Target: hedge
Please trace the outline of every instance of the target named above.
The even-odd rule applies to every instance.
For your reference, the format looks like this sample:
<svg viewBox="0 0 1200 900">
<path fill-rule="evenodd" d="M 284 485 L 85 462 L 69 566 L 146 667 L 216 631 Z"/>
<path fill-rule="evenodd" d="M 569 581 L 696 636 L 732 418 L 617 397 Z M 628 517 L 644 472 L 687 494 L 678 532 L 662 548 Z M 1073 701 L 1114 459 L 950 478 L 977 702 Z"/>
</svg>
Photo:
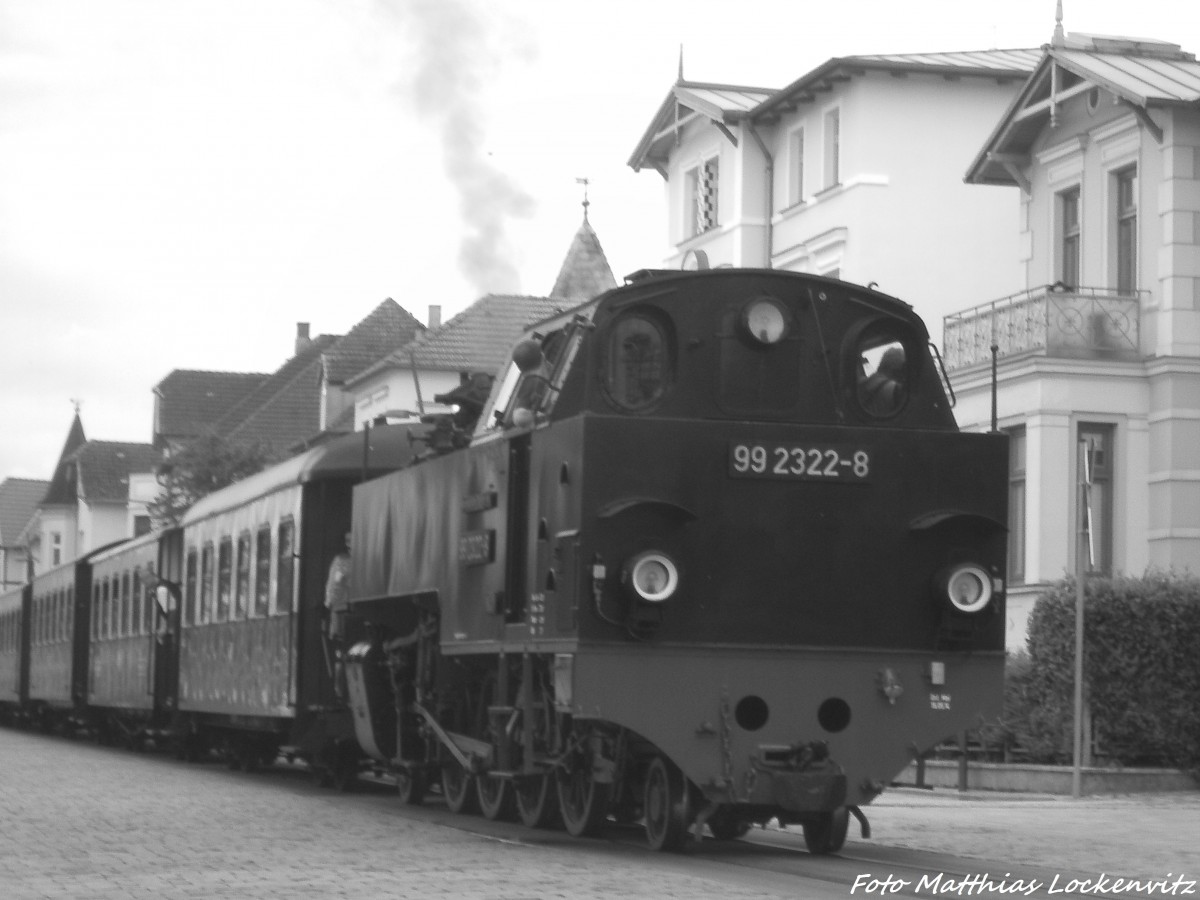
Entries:
<svg viewBox="0 0 1200 900">
<path fill-rule="evenodd" d="M 1200 767 L 1200 578 L 1151 571 L 1142 577 L 1088 578 L 1084 608 L 1084 687 L 1093 722 L 1094 750 L 1103 760 L 1122 765 L 1164 765 L 1192 769 Z M 1030 760 L 1040 762 L 1068 762 L 1072 756 L 1076 584 L 1072 577 L 1056 583 L 1036 602 L 1029 623 L 1028 652 L 1009 657 L 1004 719 L 987 729 L 991 738 L 1017 744 Z"/>
</svg>

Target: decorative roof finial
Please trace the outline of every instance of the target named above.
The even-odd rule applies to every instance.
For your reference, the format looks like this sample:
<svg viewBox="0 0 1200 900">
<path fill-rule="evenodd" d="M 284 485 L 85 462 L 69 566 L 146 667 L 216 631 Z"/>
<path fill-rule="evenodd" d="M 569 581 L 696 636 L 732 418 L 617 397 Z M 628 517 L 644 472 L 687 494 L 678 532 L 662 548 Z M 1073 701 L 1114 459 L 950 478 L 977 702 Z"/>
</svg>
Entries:
<svg viewBox="0 0 1200 900">
<path fill-rule="evenodd" d="M 70 398 L 70 402 L 71 402 L 74 408 L 75 415 L 79 417 L 81 410 L 82 400 L 77 398 Z"/>
<path fill-rule="evenodd" d="M 679 52 L 678 69 L 677 82 L 684 82 L 683 48 L 683 44 L 681 42 Z"/>
<path fill-rule="evenodd" d="M 1065 47 L 1066 41 L 1063 26 L 1063 7 L 1062 0 L 1057 0 L 1056 5 L 1056 24 L 1051 43 L 1053 47 L 1060 48 Z"/>
<path fill-rule="evenodd" d="M 584 195 L 582 203 L 584 214 L 584 222 L 588 222 L 588 208 L 590 204 L 588 197 L 588 186 L 590 183 L 590 179 L 586 177 L 576 177 L 576 184 L 582 184 L 584 188 Z"/>
</svg>

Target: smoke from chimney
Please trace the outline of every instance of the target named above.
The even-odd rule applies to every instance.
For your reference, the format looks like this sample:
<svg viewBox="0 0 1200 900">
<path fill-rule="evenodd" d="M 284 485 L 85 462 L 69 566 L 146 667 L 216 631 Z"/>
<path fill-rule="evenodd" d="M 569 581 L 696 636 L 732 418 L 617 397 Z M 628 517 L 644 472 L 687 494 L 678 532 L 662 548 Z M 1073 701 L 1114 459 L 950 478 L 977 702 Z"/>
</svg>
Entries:
<svg viewBox="0 0 1200 900">
<path fill-rule="evenodd" d="M 440 135 L 445 170 L 458 192 L 460 217 L 465 229 L 459 248 L 459 268 L 470 283 L 482 293 L 520 293 L 519 274 L 512 260 L 506 230 L 510 218 L 532 216 L 535 204 L 532 198 L 511 178 L 488 160 L 485 148 L 483 86 L 502 60 L 492 45 L 495 38 L 483 16 L 488 5 L 474 7 L 465 0 L 403 0 L 388 7 L 408 28 L 414 47 L 416 68 L 401 90 L 410 97 L 418 113 L 436 126 Z"/>
</svg>

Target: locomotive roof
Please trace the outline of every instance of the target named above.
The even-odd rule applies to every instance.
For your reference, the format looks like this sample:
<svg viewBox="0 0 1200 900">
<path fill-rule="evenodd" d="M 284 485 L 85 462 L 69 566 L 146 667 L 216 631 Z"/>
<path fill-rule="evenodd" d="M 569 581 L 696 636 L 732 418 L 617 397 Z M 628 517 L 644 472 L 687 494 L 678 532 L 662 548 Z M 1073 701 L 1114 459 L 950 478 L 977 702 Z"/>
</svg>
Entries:
<svg viewBox="0 0 1200 900">
<path fill-rule="evenodd" d="M 206 518 L 291 486 L 329 479 L 355 477 L 363 473 L 365 456 L 367 476 L 374 476 L 408 464 L 413 458 L 415 449 L 410 439 L 411 433 L 427 431 L 428 425 L 399 424 L 374 427 L 366 434 L 359 432 L 332 440 L 211 494 L 196 502 L 184 516 L 181 525 L 187 526 Z M 364 439 L 368 442 L 364 453 Z"/>
</svg>

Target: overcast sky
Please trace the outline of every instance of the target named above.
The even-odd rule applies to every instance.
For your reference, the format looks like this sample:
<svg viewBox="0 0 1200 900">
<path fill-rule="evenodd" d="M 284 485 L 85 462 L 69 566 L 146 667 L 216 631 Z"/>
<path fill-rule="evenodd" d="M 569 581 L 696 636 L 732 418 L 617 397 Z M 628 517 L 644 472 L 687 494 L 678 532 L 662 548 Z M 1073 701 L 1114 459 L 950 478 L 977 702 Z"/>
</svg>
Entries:
<svg viewBox="0 0 1200 900">
<path fill-rule="evenodd" d="M 78 400 L 89 439 L 149 441 L 153 386 L 175 368 L 270 372 L 290 355 L 297 321 L 311 321 L 313 333 L 343 333 L 389 296 L 424 321 L 430 304 L 441 304 L 446 318 L 488 292 L 548 293 L 581 216 L 579 177 L 590 178 L 590 217 L 617 277 L 660 262 L 666 253 L 662 179 L 654 172 L 633 173 L 625 163 L 675 78 L 681 44 L 686 78 L 779 88 L 836 55 L 1040 47 L 1054 31 L 1055 1 L 847 0 L 832 5 L 784 0 L 253 0 L 0 0 L 0 477 L 49 477 Z M 1200 52 L 1200 6 L 1180 0 L 1065 0 L 1066 30 L 1162 38 Z"/>
</svg>

